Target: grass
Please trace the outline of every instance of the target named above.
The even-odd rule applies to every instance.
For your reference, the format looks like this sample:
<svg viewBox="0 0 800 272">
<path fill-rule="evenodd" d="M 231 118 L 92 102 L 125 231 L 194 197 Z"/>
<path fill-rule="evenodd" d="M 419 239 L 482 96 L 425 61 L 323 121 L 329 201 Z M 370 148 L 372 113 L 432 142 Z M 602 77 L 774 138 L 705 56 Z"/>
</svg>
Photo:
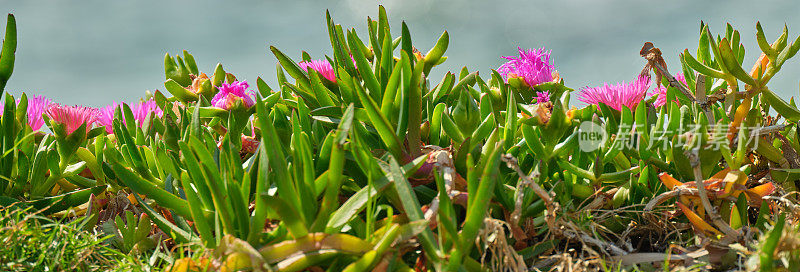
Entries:
<svg viewBox="0 0 800 272">
<path fill-rule="evenodd" d="M 124 254 L 111 247 L 108 242 L 112 236 L 82 229 L 81 220 L 53 219 L 42 216 L 28 209 L 21 209 L 13 206 L 0 210 L 0 241 L 4 246 L 0 247 L 0 271 L 149 271 L 152 266 L 150 262 L 145 262 L 136 257 Z"/>
</svg>

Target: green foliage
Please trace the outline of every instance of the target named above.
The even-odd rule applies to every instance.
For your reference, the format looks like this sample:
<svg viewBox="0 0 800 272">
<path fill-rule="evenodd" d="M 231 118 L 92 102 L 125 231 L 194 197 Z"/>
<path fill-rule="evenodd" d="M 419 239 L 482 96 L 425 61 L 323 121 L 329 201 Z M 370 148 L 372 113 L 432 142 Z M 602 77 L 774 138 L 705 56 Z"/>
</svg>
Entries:
<svg viewBox="0 0 800 272">
<path fill-rule="evenodd" d="M 278 61 L 275 90 L 258 77 L 251 97 L 228 93 L 238 80 L 218 63 L 208 78 L 190 53 L 164 57 L 165 87 L 170 97 L 158 91 L 149 97 L 159 108 L 143 114 L 126 104 L 114 110 L 108 129 L 88 123 L 68 134 L 65 124 L 44 117 L 53 134 L 36 132 L 26 125 L 28 98 L 6 95 L 0 127 L 2 154 L 0 158 L 0 204 L 26 206 L 45 216 L 72 216 L 91 230 L 98 223 L 114 234 L 110 242 L 126 254 L 144 256 L 156 247 L 159 230 L 189 252 L 208 249 L 209 254 L 179 259 L 165 257 L 175 272 L 195 268 L 299 271 L 309 269 L 360 271 L 377 269 L 471 271 L 500 268 L 527 269 L 549 255 L 572 254 L 574 247 L 609 260 L 637 252 L 667 252 L 667 237 L 683 242 L 695 238 L 730 250 L 741 240 L 748 251 L 756 248 L 742 230 L 762 230 L 776 217 L 773 200 L 763 198 L 780 187 L 792 192 L 800 178 L 798 110 L 793 101 L 785 102 L 767 87 L 768 82 L 800 48 L 800 42 L 787 42 L 787 30 L 770 45 L 758 23 L 756 37 L 763 56 L 749 73 L 742 67 L 745 53 L 740 34 L 729 25 L 723 36 L 713 36 L 707 25 L 702 25 L 696 55 L 684 50 L 680 59 L 684 83 L 674 79 L 660 63 L 660 51 L 642 52 L 665 90 L 665 104 L 656 106 L 652 97 L 618 110 L 601 102 L 578 109 L 569 105 L 575 92 L 560 79 L 531 86 L 519 78 L 493 70 L 486 77 L 465 67 L 457 73 L 449 72 L 437 83 L 427 75 L 445 61 L 450 40 L 446 30 L 424 56 L 417 48 L 404 21 L 393 35 L 384 7 L 379 7 L 377 20 L 368 19 L 366 36 L 337 24 L 325 14 L 332 55 L 321 58 L 331 69 L 309 69 L 310 53 L 293 58 L 272 45 L 269 49 Z M 781 217 L 759 247 L 761 268 L 776 266 L 776 245 L 786 218 Z M 590 268 L 615 269 L 651 267 L 672 257 L 657 260 L 606 262 Z M 13 17 L 10 17 L 0 65 L 13 60 Z M 123 194 L 137 212 L 116 210 L 105 200 Z M 587 143 L 586 132 L 591 127 L 609 140 Z M 656 237 L 635 246 L 627 242 L 643 232 Z M 70 258 L 68 262 L 45 264 L 54 268 L 75 268 Z M 673 217 L 660 216 L 665 209 L 681 211 Z M 726 267 L 725 254 L 710 265 Z M 649 224 L 676 231 L 653 230 Z M 772 108 L 784 119 L 769 115 Z"/>
<path fill-rule="evenodd" d="M 118 269 L 122 272 L 126 269 L 143 269 L 142 265 L 137 259 L 129 258 L 124 254 L 109 247 L 104 243 L 110 237 L 100 237 L 95 234 L 82 230 L 79 221 L 64 222 L 60 220 L 53 220 L 17 207 L 0 209 L 0 238 L 6 246 L 0 248 L 0 261 L 3 271 L 46 271 L 61 270 L 84 271 L 106 271 Z"/>
<path fill-rule="evenodd" d="M 16 22 L 15 18 L 12 14 L 8 14 L 6 25 L 5 36 L 3 40 L 2 47 L 0 50 L 0 95 L 1 95 L 13 71 L 15 59 L 15 54 L 17 46 L 17 35 Z"/>
</svg>

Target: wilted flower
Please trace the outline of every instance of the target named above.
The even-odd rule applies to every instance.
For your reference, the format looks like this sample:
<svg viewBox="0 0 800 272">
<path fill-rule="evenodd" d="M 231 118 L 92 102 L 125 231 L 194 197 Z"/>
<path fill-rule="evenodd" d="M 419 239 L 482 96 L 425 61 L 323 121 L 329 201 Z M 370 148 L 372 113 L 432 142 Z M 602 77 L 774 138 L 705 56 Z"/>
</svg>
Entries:
<svg viewBox="0 0 800 272">
<path fill-rule="evenodd" d="M 309 62 L 305 61 L 298 63 L 301 68 L 309 72 L 308 68 L 312 69 L 323 76 L 323 77 L 332 82 L 336 82 L 336 78 L 334 70 L 332 66 L 326 58 L 321 60 L 313 60 Z"/>
<path fill-rule="evenodd" d="M 210 83 L 210 79 L 208 77 L 205 73 L 200 73 L 200 75 L 194 78 L 190 87 L 189 88 L 191 91 L 197 94 L 201 94 L 213 92 L 212 91 L 213 88 Z"/>
<path fill-rule="evenodd" d="M 68 106 L 57 104 L 52 104 L 47 108 L 46 113 L 53 122 L 64 125 L 67 134 L 71 134 L 82 125 L 86 125 L 86 131 L 88 132 L 96 121 L 98 109 L 94 108 L 81 106 Z"/>
<path fill-rule="evenodd" d="M 585 103 L 599 105 L 601 103 L 621 112 L 623 106 L 626 106 L 633 111 L 646 94 L 650 84 L 650 78 L 646 76 L 639 76 L 637 79 L 628 83 L 622 82 L 616 85 L 611 85 L 606 82 L 603 86 L 595 87 L 585 87 L 581 89 L 578 100 Z"/>
<path fill-rule="evenodd" d="M 550 102 L 550 96 L 549 92 L 545 91 L 543 92 L 537 92 L 535 98 L 536 103 L 543 103 Z"/>
<path fill-rule="evenodd" d="M 667 94 L 667 88 L 663 86 L 659 86 L 653 91 L 654 92 L 650 95 L 657 96 L 656 100 L 654 102 L 654 106 L 656 107 L 660 107 L 666 104 Z M 675 77 L 678 81 L 682 82 L 685 86 L 687 84 L 684 76 L 682 73 L 678 73 Z M 677 97 L 674 101 L 678 103 Z"/>
<path fill-rule="evenodd" d="M 227 110 L 234 106 L 237 101 L 241 101 L 244 106 L 248 108 L 254 105 L 255 103 L 252 97 L 253 92 L 246 89 L 249 88 L 249 84 L 245 81 L 235 81 L 230 84 L 223 83 L 218 87 L 219 91 L 212 99 L 211 104 L 216 107 Z"/>
<path fill-rule="evenodd" d="M 543 48 L 524 50 L 518 47 L 519 53 L 519 57 L 509 56 L 503 58 L 510 60 L 499 67 L 498 71 L 507 81 L 512 78 L 520 78 L 529 87 L 535 86 L 540 84 L 554 81 L 553 74 L 554 66 L 550 61 L 551 52 Z"/>
<path fill-rule="evenodd" d="M 27 100 L 27 121 L 32 130 L 35 131 L 39 130 L 44 123 L 44 120 L 42 115 L 52 102 L 44 96 L 39 95 L 35 95 Z M 20 101 L 18 99 L 17 103 L 18 105 Z"/>
</svg>

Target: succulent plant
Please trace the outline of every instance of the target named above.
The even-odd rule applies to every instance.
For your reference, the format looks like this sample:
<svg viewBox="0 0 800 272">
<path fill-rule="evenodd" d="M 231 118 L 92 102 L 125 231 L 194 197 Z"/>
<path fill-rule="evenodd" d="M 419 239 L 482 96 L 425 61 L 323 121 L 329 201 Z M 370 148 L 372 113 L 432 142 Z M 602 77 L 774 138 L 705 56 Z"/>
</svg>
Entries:
<svg viewBox="0 0 800 272">
<path fill-rule="evenodd" d="M 694 249 L 704 247 L 714 268 L 723 268 L 733 252 L 759 252 L 758 266 L 767 269 L 777 266 L 798 267 L 789 253 L 797 250 L 776 245 L 788 219 L 777 215 L 796 206 L 796 197 L 776 195 L 796 191 L 800 177 L 800 145 L 797 124 L 800 113 L 793 101 L 786 102 L 767 87 L 770 80 L 800 48 L 800 41 L 788 42 L 788 29 L 773 43 L 768 43 L 760 24 L 755 27 L 761 56 L 748 73 L 744 68 L 744 51 L 739 32 L 728 25 L 723 36 L 712 36 L 708 25 L 702 25 L 697 52 L 682 51 L 679 73 L 672 75 L 658 48 L 646 42 L 640 53 L 646 66 L 633 82 L 571 89 L 555 69 L 551 51 L 519 49 L 519 57 L 504 57 L 508 62 L 484 75 L 466 68 L 448 72 L 437 82 L 428 76 L 444 62 L 450 41 L 446 30 L 426 54 L 419 51 L 405 22 L 391 29 L 385 8 L 379 7 L 377 20 L 368 17 L 366 35 L 335 23 L 328 12 L 326 22 L 332 52 L 331 56 L 289 56 L 271 45 L 270 50 L 277 60 L 277 84 L 274 89 L 260 78 L 241 81 L 218 65 L 206 75 L 189 52 L 164 58 L 165 92 L 156 91 L 135 103 L 114 103 L 102 109 L 61 105 L 38 96 L 6 94 L 0 125 L 0 193 L 2 205 L 31 206 L 48 216 L 80 216 L 91 229 L 111 198 L 121 194 L 145 213 L 129 213 L 105 223 L 124 252 L 143 252 L 155 245 L 151 223 L 179 245 L 211 250 L 198 260 L 178 259 L 169 267 L 173 272 L 197 269 L 242 270 L 448 270 L 524 269 L 556 267 L 539 256 L 596 256 L 628 265 L 690 259 L 689 254 L 667 255 L 656 261 L 635 254 L 669 251 L 668 242 L 700 240 L 700 246 L 686 242 L 679 245 Z M 0 80 L 8 80 L 15 45 L 13 19 L 10 15 L 0 62 Z M 758 242 L 747 234 L 759 230 L 767 237 Z M 51 132 L 39 131 L 40 122 L 48 124 Z M 570 104 L 574 95 L 581 105 Z"/>
</svg>

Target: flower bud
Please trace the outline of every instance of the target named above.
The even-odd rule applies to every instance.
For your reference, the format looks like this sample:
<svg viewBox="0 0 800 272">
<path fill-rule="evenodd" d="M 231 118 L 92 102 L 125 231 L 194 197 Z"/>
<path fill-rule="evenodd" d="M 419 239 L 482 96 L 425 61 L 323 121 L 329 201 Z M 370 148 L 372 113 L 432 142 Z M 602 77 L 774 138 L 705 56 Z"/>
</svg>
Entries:
<svg viewBox="0 0 800 272">
<path fill-rule="evenodd" d="M 422 136 L 423 137 L 428 138 L 430 133 L 430 125 L 429 121 L 424 121 L 420 126 L 420 133 Z"/>
<path fill-rule="evenodd" d="M 464 89 L 461 93 L 456 106 L 453 110 L 452 115 L 454 121 L 464 135 L 471 135 L 477 125 L 480 121 L 480 114 L 479 109 L 474 100 L 468 92 Z"/>
</svg>

